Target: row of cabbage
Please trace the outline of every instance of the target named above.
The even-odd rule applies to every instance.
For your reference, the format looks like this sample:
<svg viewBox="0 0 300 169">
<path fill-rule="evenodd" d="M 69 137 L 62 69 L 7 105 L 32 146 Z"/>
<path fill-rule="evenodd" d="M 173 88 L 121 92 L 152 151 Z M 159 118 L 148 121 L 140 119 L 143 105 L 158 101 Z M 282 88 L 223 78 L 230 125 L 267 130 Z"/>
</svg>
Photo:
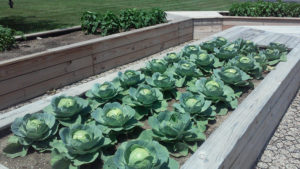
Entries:
<svg viewBox="0 0 300 169">
<path fill-rule="evenodd" d="M 197 148 L 206 138 L 205 131 L 210 120 L 215 120 L 217 115 L 226 115 L 228 111 L 236 108 L 238 104 L 238 98 L 246 91 L 254 87 L 251 79 L 263 79 L 263 73 L 271 70 L 273 66 L 281 61 L 285 61 L 288 50 L 283 44 L 272 43 L 265 49 L 261 50 L 253 42 L 240 39 L 233 42 L 229 42 L 221 36 L 212 40 L 196 45 L 187 45 L 180 53 L 169 53 L 162 59 L 154 59 L 148 62 L 145 68 L 138 71 L 132 70 L 127 70 L 123 73 L 119 72 L 118 76 L 113 81 L 96 84 L 82 97 L 59 96 L 53 99 L 50 105 L 45 108 L 43 113 L 29 114 L 15 120 L 10 128 L 14 135 L 9 139 L 9 143 L 3 151 L 9 157 L 25 156 L 30 148 L 40 152 L 48 151 L 52 152 L 51 164 L 53 168 L 58 169 L 78 168 L 85 164 L 91 163 L 101 158 L 104 162 L 103 168 L 108 169 L 168 169 L 178 169 L 180 164 L 169 156 L 182 157 L 187 156 L 189 152 L 194 152 Z M 133 140 L 121 141 L 119 135 L 136 135 Z M 143 128 L 145 124 L 149 124 L 149 129 L 138 132 L 137 128 Z"/>
</svg>

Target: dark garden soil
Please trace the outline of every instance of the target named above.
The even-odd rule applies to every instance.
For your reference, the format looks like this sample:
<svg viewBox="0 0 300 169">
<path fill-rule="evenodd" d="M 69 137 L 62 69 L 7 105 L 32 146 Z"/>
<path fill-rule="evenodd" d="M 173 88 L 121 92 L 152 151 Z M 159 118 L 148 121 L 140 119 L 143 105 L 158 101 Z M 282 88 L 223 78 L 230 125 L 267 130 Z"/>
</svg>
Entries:
<svg viewBox="0 0 300 169">
<path fill-rule="evenodd" d="M 17 46 L 13 49 L 8 51 L 2 52 L 0 52 L 0 61 L 9 59 L 26 55 L 44 51 L 48 49 L 54 48 L 79 42 L 92 39 L 102 37 L 99 35 L 85 35 L 83 31 L 77 31 L 75 32 L 74 32 L 58 36 L 50 37 L 39 39 L 24 41 L 19 41 L 17 42 Z"/>
<path fill-rule="evenodd" d="M 7 145 L 7 140 L 11 135 L 10 130 L 6 130 L 0 134 L 0 148 L 1 152 L 0 157 L 0 164 L 2 164 L 10 169 L 51 169 L 50 163 L 51 155 L 49 152 L 45 153 L 39 153 L 32 150 L 30 152 L 27 156 L 23 157 L 19 157 L 14 159 L 11 159 L 5 156 L 2 152 L 3 148 Z M 144 125 L 142 128 L 138 128 L 128 134 L 123 134 L 118 136 L 118 141 L 121 142 L 127 141 L 132 139 L 136 139 L 141 132 L 145 129 L 151 129 L 147 122 L 147 120 L 143 121 Z M 233 112 L 229 111 L 227 115 L 223 116 L 216 116 L 216 120 L 212 121 L 208 124 L 207 129 L 205 133 L 207 137 L 216 129 L 220 126 L 225 119 Z M 97 160 L 97 161 L 91 164 L 82 166 L 81 169 L 101 169 L 103 164 L 102 164 L 101 160 Z M 189 153 L 187 157 L 173 158 L 177 160 L 182 166 L 186 160 L 193 154 Z M 248 91 L 244 93 L 238 100 L 239 104 L 250 94 L 252 90 L 248 90 Z M 255 88 L 262 80 L 253 80 Z M 171 110 L 172 104 L 176 101 L 174 100 L 169 101 L 169 105 L 168 109 Z M 113 148 L 112 150 L 108 150 L 112 155 L 115 151 Z M 186 89 L 178 89 L 183 93 Z M 116 149 L 120 144 L 119 144 L 114 148 Z M 264 73 L 264 78 L 266 75 Z"/>
</svg>

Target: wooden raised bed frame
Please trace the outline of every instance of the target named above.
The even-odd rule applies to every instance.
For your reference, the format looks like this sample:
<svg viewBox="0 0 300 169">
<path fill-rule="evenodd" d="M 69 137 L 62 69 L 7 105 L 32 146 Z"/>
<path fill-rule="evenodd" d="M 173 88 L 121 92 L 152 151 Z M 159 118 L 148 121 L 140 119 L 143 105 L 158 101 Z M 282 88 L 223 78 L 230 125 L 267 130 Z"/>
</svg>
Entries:
<svg viewBox="0 0 300 169">
<path fill-rule="evenodd" d="M 236 27 L 227 30 L 205 39 L 191 43 L 198 44 L 203 41 L 209 40 L 217 36 L 223 36 L 231 41 L 240 38 L 251 40 L 261 46 L 265 46 L 272 42 L 277 42 L 285 44 L 292 50 L 288 55 L 288 61 L 279 63 L 275 70 L 271 71 L 251 93 L 243 101 L 238 107 L 210 136 L 186 162 L 180 169 L 197 169 L 201 168 L 208 169 L 250 169 L 255 163 L 257 158 L 272 135 L 293 98 L 299 89 L 300 83 L 300 38 L 290 36 L 283 34 L 271 33 L 260 30 L 251 29 L 246 27 Z M 49 104 L 54 95 L 48 97 L 22 107 L 0 115 L 0 131 L 8 128 L 15 118 L 23 116 L 28 113 L 35 113 L 40 111 Z M 64 94 L 73 96 L 82 94 L 89 89 L 95 82 L 112 80 L 118 73 L 114 72 L 106 76 L 69 89 L 56 95 Z M 138 62 L 128 66 L 127 69 L 138 69 L 144 66 L 144 63 Z M 161 58 L 167 53 L 163 53 L 156 58 Z M 173 52 L 180 52 L 178 49 Z"/>
<path fill-rule="evenodd" d="M 45 51 L 0 62 L 0 109 L 22 102 L 45 93 L 46 91 L 64 86 L 80 80 L 116 67 L 150 55 L 171 47 L 193 39 L 193 23 L 191 19 L 181 19 L 174 21 L 131 31 L 94 39 L 61 47 L 50 49 Z"/>
</svg>

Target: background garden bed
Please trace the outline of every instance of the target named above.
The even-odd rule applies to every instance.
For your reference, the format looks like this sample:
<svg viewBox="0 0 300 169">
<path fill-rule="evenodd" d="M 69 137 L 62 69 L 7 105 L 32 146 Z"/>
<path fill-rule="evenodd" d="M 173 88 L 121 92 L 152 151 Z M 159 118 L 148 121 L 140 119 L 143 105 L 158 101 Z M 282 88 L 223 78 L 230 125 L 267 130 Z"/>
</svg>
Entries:
<svg viewBox="0 0 300 169">
<path fill-rule="evenodd" d="M 37 96 L 42 94 L 49 90 L 61 87 L 74 82 L 110 69 L 156 53 L 160 51 L 193 39 L 193 23 L 191 19 L 181 19 L 171 22 L 131 31 L 121 33 L 60 47 L 46 50 L 46 51 L 7 60 L 0 62 L 0 109 L 4 108 Z"/>
</svg>

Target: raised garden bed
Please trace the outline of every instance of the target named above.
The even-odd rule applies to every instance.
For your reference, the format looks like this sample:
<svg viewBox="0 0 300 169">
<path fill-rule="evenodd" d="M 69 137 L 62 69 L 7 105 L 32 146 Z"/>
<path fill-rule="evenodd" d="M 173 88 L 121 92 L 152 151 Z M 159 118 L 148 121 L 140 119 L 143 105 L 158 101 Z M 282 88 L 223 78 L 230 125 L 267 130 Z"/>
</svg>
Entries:
<svg viewBox="0 0 300 169">
<path fill-rule="evenodd" d="M 122 65 L 158 52 L 162 50 L 182 43 L 193 39 L 193 23 L 191 19 L 179 19 L 181 20 L 171 21 L 167 23 L 116 34 L 104 37 L 98 38 L 60 47 L 49 49 L 45 51 L 19 57 L 7 60 L 0 61 L 0 109 L 10 106 L 42 94 L 49 90 L 63 86 L 110 69 L 117 66 Z"/>
<path fill-rule="evenodd" d="M 209 138 L 191 158 L 184 164 L 182 168 L 190 169 L 203 168 L 249 168 L 257 156 L 283 114 L 290 101 L 297 90 L 299 86 L 299 78 L 296 77 L 299 70 L 299 55 L 296 54 L 299 52 L 299 44 L 297 47 L 297 39 L 284 35 L 276 34 L 272 34 L 273 39 L 268 38 L 269 35 L 262 31 L 252 30 L 244 28 L 234 28 L 215 36 L 224 36 L 230 40 L 234 40 L 238 38 L 243 38 L 255 41 L 260 45 L 264 46 L 273 41 L 286 44 L 291 50 L 288 56 L 288 61 L 280 64 L 276 66 L 276 70 L 272 71 L 239 106 L 229 117 Z M 36 113 L 49 103 L 50 97 L 14 111 L 9 112 L 1 116 L 1 123 L 3 129 L 9 125 L 14 118 L 22 116 L 27 113 Z M 111 75 L 77 87 L 64 92 L 64 94 L 71 95 L 79 95 L 86 91 L 96 81 L 106 81 L 111 80 L 115 77 L 116 73 Z M 144 65 L 134 64 L 126 69 L 138 69 Z M 261 130 L 257 133 L 257 127 L 263 127 L 268 126 L 267 130 Z M 253 143 L 257 149 L 253 150 Z M 278 108 L 272 106 L 274 105 L 280 106 Z M 271 123 L 264 123 L 269 120 Z M 253 113 L 248 113 L 250 109 Z M 198 45 L 199 41 L 194 43 Z"/>
</svg>

